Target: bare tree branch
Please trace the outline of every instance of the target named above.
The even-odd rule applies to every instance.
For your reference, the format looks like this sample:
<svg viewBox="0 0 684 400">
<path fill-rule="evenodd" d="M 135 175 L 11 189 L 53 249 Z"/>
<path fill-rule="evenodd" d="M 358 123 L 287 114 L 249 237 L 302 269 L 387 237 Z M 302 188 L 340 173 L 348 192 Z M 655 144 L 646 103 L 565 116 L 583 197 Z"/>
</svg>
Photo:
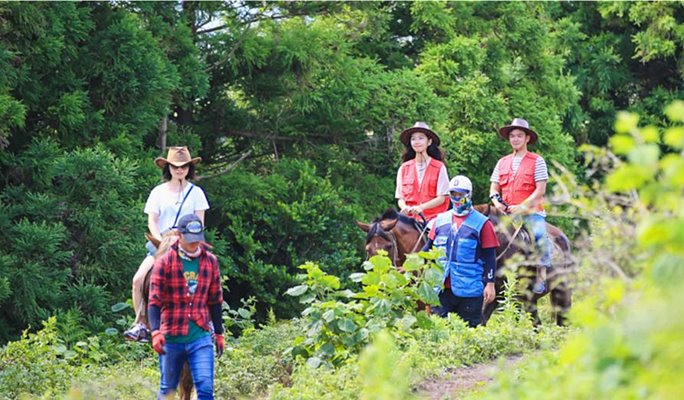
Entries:
<svg viewBox="0 0 684 400">
<path fill-rule="evenodd" d="M 252 153 L 252 149 L 245 152 L 240 156 L 238 160 L 235 161 L 222 170 L 218 172 L 208 175 L 198 177 L 194 180 L 198 181 L 203 179 L 207 179 L 212 178 L 223 175 L 231 171 L 237 167 L 237 165 L 245 159 Z"/>
</svg>

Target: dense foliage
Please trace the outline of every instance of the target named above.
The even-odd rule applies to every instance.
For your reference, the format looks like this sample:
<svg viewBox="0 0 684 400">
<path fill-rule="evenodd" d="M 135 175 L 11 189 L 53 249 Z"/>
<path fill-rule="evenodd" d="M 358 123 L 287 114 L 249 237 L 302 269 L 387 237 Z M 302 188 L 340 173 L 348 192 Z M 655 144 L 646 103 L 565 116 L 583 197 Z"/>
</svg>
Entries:
<svg viewBox="0 0 684 400">
<path fill-rule="evenodd" d="M 70 360 L 73 350 L 81 359 L 102 361 L 97 345 L 132 350 L 101 332 L 126 325 L 110 307 L 130 298 L 129 282 L 144 253 L 144 200 L 161 175 L 151 161 L 168 145 L 185 144 L 203 158 L 198 184 L 205 189 L 212 207 L 207 216 L 210 237 L 226 280 L 226 300 L 235 311 L 251 296 L 259 323 L 265 323 L 271 310 L 277 318 L 291 318 L 305 308 L 284 292 L 297 284 L 297 266 L 309 261 L 351 286 L 350 274 L 361 271 L 363 235 L 353 220 L 368 220 L 393 204 L 394 178 L 401 150 L 397 134 L 417 120 L 426 120 L 441 136 L 450 174 L 464 173 L 474 179 L 476 200 L 485 201 L 491 168 L 508 149 L 495 130 L 515 117 L 525 117 L 540 134 L 539 144 L 533 148 L 558 169 L 577 174 L 553 177 L 554 201 L 562 202 L 592 230 L 591 257 L 598 272 L 580 284 L 588 291 L 603 290 L 602 273 L 618 275 L 639 287 L 676 281 L 677 243 L 681 243 L 681 152 L 681 128 L 668 129 L 664 135 L 655 127 L 636 128 L 635 116 L 618 118 L 617 135 L 610 139 L 617 110 L 638 112 L 643 125 L 665 127 L 682 119 L 678 104 L 668 109 L 669 120 L 661 115 L 662 106 L 682 96 L 684 7 L 674 2 L 531 3 L 516 2 L 134 2 L 30 3 L 2 2 L 0 8 L 0 230 L 0 340 L 5 343 L 46 324 L 40 341 L 66 347 L 46 358 Z M 66 369 L 45 378 L 54 383 L 72 372 Z M 648 296 L 657 305 L 674 290 Z M 85 340 L 93 333 L 101 333 L 102 344 Z M 617 200 L 594 195 L 607 188 Z M 579 154 L 577 148 L 582 144 L 600 146 Z M 312 346 L 303 350 L 308 358 L 319 350 Z M 36 394 L 50 386 L 36 382 Z M 613 154 L 600 149 L 610 144 Z"/>
</svg>

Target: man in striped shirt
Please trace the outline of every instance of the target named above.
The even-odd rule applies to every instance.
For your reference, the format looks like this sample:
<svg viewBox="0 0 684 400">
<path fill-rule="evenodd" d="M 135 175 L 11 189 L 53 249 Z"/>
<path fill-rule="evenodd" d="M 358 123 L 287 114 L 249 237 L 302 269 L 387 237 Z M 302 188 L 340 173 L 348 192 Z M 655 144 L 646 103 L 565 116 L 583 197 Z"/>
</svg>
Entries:
<svg viewBox="0 0 684 400">
<path fill-rule="evenodd" d="M 530 129 L 527 121 L 517 117 L 510 125 L 500 128 L 499 133 L 511 145 L 513 152 L 498 161 L 491 176 L 490 198 L 497 209 L 505 214 L 521 215 L 527 228 L 534 237 L 540 256 L 536 277 L 532 290 L 535 294 L 543 294 L 547 289 L 545 284 L 547 270 L 550 266 L 550 243 L 547 232 L 545 219 L 546 215 L 543 206 L 543 200 L 548 180 L 548 170 L 544 159 L 540 156 L 529 151 L 527 147 L 537 141 L 538 134 Z"/>
</svg>

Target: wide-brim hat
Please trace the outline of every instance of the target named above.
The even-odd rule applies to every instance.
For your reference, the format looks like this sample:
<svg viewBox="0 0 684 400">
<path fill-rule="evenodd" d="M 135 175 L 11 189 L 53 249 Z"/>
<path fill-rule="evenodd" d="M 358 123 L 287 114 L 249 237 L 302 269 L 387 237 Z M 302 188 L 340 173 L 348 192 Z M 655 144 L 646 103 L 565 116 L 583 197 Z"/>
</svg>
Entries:
<svg viewBox="0 0 684 400">
<path fill-rule="evenodd" d="M 509 136 L 511 131 L 515 129 L 520 129 L 524 131 L 530 135 L 530 139 L 529 144 L 534 144 L 538 138 L 538 134 L 533 130 L 529 128 L 529 123 L 525 120 L 521 118 L 514 118 L 510 125 L 505 126 L 499 129 L 500 136 L 506 140 L 509 140 Z"/>
<path fill-rule="evenodd" d="M 162 169 L 168 164 L 175 165 L 173 166 L 179 167 L 183 166 L 189 163 L 196 164 L 201 161 L 201 157 L 192 158 L 188 149 L 186 146 L 177 146 L 168 148 L 168 153 L 166 158 L 160 157 L 156 158 L 154 161 L 157 166 Z"/>
<path fill-rule="evenodd" d="M 403 131 L 400 135 L 399 139 L 405 146 L 410 147 L 410 139 L 412 134 L 416 132 L 420 132 L 425 134 L 436 146 L 440 146 L 440 140 L 438 136 L 435 132 L 431 130 L 427 123 L 419 121 L 414 124 L 414 126 Z"/>
</svg>

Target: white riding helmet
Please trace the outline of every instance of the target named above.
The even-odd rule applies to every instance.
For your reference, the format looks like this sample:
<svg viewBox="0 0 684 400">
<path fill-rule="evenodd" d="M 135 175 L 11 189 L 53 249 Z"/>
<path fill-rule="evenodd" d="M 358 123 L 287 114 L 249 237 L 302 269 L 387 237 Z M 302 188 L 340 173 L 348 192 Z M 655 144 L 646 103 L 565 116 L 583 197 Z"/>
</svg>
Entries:
<svg viewBox="0 0 684 400">
<path fill-rule="evenodd" d="M 449 192 L 454 191 L 467 191 L 468 193 L 472 193 L 472 183 L 468 177 L 461 175 L 459 175 L 451 179 L 449 186 Z"/>
</svg>

